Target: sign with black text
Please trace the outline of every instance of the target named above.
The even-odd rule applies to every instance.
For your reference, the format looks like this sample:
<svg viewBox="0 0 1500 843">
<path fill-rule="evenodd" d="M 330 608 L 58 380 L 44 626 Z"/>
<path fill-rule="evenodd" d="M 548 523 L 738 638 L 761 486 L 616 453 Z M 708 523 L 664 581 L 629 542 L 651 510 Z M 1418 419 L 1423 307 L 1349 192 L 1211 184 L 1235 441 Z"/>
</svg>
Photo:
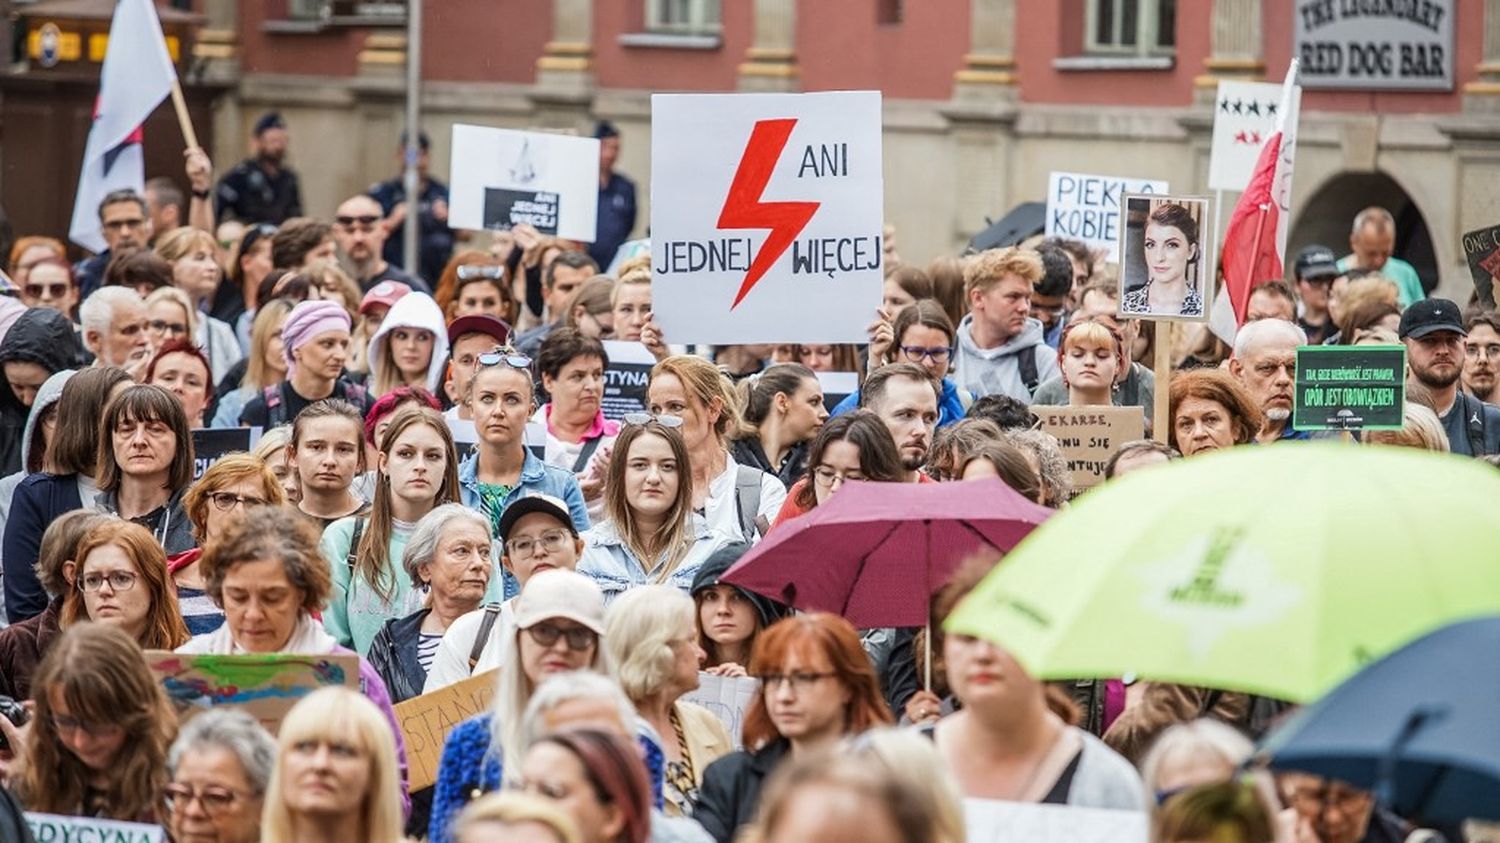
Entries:
<svg viewBox="0 0 1500 843">
<path fill-rule="evenodd" d="M 191 431 L 194 451 L 194 480 L 198 480 L 210 466 L 224 456 L 231 453 L 250 451 L 258 441 L 262 432 L 260 427 L 240 427 L 238 428 L 202 428 Z"/>
<path fill-rule="evenodd" d="M 1300 60 L 1301 84 L 1308 89 L 1451 91 L 1454 86 L 1454 16 L 1456 0 L 1302 0 L 1294 5 L 1294 56 Z"/>
<path fill-rule="evenodd" d="M 1462 237 L 1462 248 L 1473 280 L 1475 291 L 1484 309 L 1491 310 L 1496 306 L 1494 287 L 1500 276 L 1500 224 L 1465 233 Z"/>
<path fill-rule="evenodd" d="M 879 91 L 788 94 L 657 94 L 652 97 L 652 199 L 653 317 L 673 344 L 807 343 L 863 343 L 868 316 L 881 302 L 883 224 L 882 123 Z"/>
<path fill-rule="evenodd" d="M 1032 411 L 1040 421 L 1040 428 L 1055 437 L 1068 463 L 1074 489 L 1081 492 L 1104 481 L 1104 465 L 1122 443 L 1145 438 L 1145 417 L 1140 407 L 1090 406 L 1032 406 Z"/>
<path fill-rule="evenodd" d="M 1165 181 L 1063 172 L 1052 172 L 1049 177 L 1045 223 L 1045 235 L 1081 240 L 1092 250 L 1104 250 L 1107 262 L 1118 263 L 1120 259 L 1119 244 L 1122 229 L 1121 202 L 1126 193 L 1164 194 L 1169 192 L 1169 183 Z"/>
<path fill-rule="evenodd" d="M 646 395 L 650 372 L 657 361 L 641 343 L 626 341 L 604 341 L 604 346 L 609 362 L 604 374 L 604 392 L 601 402 L 601 409 L 606 419 L 617 422 L 629 413 L 646 411 Z"/>
<path fill-rule="evenodd" d="M 1297 349 L 1297 356 L 1292 425 L 1295 430 L 1369 430 L 1400 429 L 1404 426 L 1405 346 L 1302 346 Z"/>
<path fill-rule="evenodd" d="M 107 841 L 111 843 L 164 843 L 167 839 L 164 828 L 158 825 L 93 818 L 26 812 L 25 819 L 33 837 L 37 843 L 91 843 Z"/>
<path fill-rule="evenodd" d="M 452 127 L 450 223 L 453 228 L 503 230 L 528 223 L 542 233 L 585 242 L 594 241 L 598 198 L 599 143 L 597 139 L 539 132 L 527 132 L 459 124 Z"/>
</svg>

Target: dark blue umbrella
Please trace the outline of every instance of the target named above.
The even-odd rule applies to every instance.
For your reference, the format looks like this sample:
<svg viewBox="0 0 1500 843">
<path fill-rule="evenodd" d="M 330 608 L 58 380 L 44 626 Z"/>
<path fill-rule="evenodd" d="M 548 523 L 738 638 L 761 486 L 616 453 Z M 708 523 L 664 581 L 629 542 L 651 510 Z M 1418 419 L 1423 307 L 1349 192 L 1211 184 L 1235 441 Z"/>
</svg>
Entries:
<svg viewBox="0 0 1500 843">
<path fill-rule="evenodd" d="M 1500 664 L 1500 616 L 1455 623 L 1426 635 L 1364 668 L 1267 737 L 1259 753 L 1272 768 L 1305 771 L 1373 790 L 1382 803 L 1399 814 L 1426 823 L 1454 823 L 1468 818 L 1500 820 Z"/>
</svg>

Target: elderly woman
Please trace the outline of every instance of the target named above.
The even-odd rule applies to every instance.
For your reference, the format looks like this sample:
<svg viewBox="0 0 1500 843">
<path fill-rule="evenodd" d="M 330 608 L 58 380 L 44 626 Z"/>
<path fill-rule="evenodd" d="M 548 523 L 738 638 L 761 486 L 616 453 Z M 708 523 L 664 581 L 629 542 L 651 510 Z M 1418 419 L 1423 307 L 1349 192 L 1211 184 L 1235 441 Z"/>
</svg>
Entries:
<svg viewBox="0 0 1500 843">
<path fill-rule="evenodd" d="M 706 766 L 734 748 L 724 725 L 706 709 L 680 699 L 682 695 L 699 686 L 698 666 L 705 654 L 698 644 L 695 602 L 680 590 L 666 585 L 645 585 L 627 591 L 611 605 L 606 622 L 604 646 L 616 664 L 621 685 L 639 713 L 661 738 L 666 764 L 664 796 L 668 816 L 690 815 Z"/>
<path fill-rule="evenodd" d="M 1166 729 L 1152 744 L 1140 765 L 1147 798 L 1158 808 L 1176 793 L 1193 787 L 1230 781 L 1234 779 L 1240 766 L 1253 752 L 1253 743 L 1238 730 L 1220 721 L 1209 719 L 1199 719 L 1174 725 Z"/>
<path fill-rule="evenodd" d="M 395 703 L 421 694 L 443 634 L 457 618 L 480 607 L 494 570 L 491 554 L 491 537 L 488 519 L 454 502 L 434 509 L 419 521 L 403 549 L 402 566 L 413 587 L 424 592 L 423 608 L 405 617 L 388 621 L 377 631 L 366 656 L 385 682 Z"/>
<path fill-rule="evenodd" d="M 1252 442 L 1263 423 L 1262 410 L 1237 379 L 1222 371 L 1211 369 L 1190 371 L 1176 376 L 1171 380 L 1168 443 L 1186 457 Z"/>
<path fill-rule="evenodd" d="M 187 723 L 172 746 L 166 762 L 172 782 L 165 787 L 170 817 L 168 828 L 174 840 L 184 843 L 255 843 L 259 840 L 262 806 L 276 756 L 276 741 L 250 714 L 231 708 L 216 708 L 200 714 Z"/>
<path fill-rule="evenodd" d="M 190 654 L 291 653 L 316 655 L 353 652 L 340 646 L 313 615 L 326 605 L 333 589 L 328 565 L 319 554 L 317 533 L 305 518 L 284 507 L 258 507 L 230 525 L 220 540 L 209 546 L 199 564 L 207 593 L 225 613 L 225 623 L 215 631 L 194 637 L 176 651 Z M 404 743 L 384 682 L 364 658 L 359 659 L 360 691 L 380 708 L 396 738 L 402 783 L 406 768 Z"/>
</svg>

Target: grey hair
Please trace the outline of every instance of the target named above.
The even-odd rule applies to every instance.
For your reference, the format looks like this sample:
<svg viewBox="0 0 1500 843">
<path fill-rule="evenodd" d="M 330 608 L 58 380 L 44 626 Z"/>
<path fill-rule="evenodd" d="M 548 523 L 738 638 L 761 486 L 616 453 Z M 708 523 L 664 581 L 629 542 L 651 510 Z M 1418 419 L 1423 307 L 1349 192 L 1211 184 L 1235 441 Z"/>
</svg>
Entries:
<svg viewBox="0 0 1500 843">
<path fill-rule="evenodd" d="M 1153 795 L 1158 791 L 1162 767 L 1169 757 L 1187 755 L 1197 758 L 1208 756 L 1220 761 L 1232 769 L 1238 767 L 1255 750 L 1249 739 L 1232 727 L 1216 720 L 1201 718 L 1193 721 L 1175 724 L 1164 731 L 1154 742 L 1142 761 L 1140 767 L 1141 777 L 1147 793 Z"/>
<path fill-rule="evenodd" d="M 79 309 L 80 321 L 86 333 L 92 331 L 102 334 L 108 334 L 116 307 L 132 302 L 144 306 L 144 300 L 133 288 L 121 286 L 105 286 L 97 289 L 84 300 Z"/>
<path fill-rule="evenodd" d="M 435 508 L 419 521 L 408 540 L 402 558 L 402 566 L 415 588 L 423 585 L 418 573 L 418 567 L 433 560 L 443 533 L 454 520 L 463 519 L 482 527 L 488 540 L 492 537 L 489 519 L 459 503 L 448 503 Z"/>
<path fill-rule="evenodd" d="M 1067 462 L 1056 439 L 1049 433 L 1039 430 L 1012 430 L 1004 432 L 1006 439 L 1013 445 L 1034 456 L 1044 495 L 1043 505 L 1057 509 L 1069 500 L 1073 491 L 1071 475 Z"/>
<path fill-rule="evenodd" d="M 1278 335 L 1296 341 L 1297 346 L 1308 345 L 1306 331 L 1294 323 L 1277 318 L 1250 321 L 1240 328 L 1235 337 L 1232 357 L 1242 360 L 1256 343 L 1274 338 Z"/>
<path fill-rule="evenodd" d="M 523 756 L 535 742 L 545 735 L 543 720 L 546 713 L 566 702 L 582 699 L 590 699 L 613 704 L 618 709 L 622 727 L 632 734 L 636 731 L 638 717 L 634 707 L 618 683 L 609 677 L 591 670 L 578 670 L 556 674 L 545 680 L 533 693 L 524 711 L 520 728 L 521 743 L 516 756 Z"/>
<path fill-rule="evenodd" d="M 255 718 L 241 710 L 229 708 L 215 708 L 191 718 L 182 729 L 170 749 L 168 757 L 168 771 L 174 774 L 184 755 L 200 748 L 217 747 L 229 751 L 237 758 L 248 782 L 257 796 L 265 794 L 275 763 L 277 749 L 275 740 Z"/>
<path fill-rule="evenodd" d="M 1371 224 L 1378 224 L 1382 230 L 1394 229 L 1395 223 L 1393 216 L 1387 209 L 1377 206 L 1371 206 L 1360 211 L 1355 217 L 1352 227 L 1351 234 L 1358 235 L 1365 226 Z"/>
</svg>

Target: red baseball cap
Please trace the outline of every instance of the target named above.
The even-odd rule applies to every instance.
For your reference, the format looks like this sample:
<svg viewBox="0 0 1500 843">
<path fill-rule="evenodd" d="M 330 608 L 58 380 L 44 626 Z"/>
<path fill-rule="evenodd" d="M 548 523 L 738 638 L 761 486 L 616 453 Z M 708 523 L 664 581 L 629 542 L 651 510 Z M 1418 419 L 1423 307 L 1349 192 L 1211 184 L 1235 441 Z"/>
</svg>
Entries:
<svg viewBox="0 0 1500 843">
<path fill-rule="evenodd" d="M 397 301 L 412 291 L 411 287 L 404 283 L 388 280 L 380 282 L 371 288 L 364 296 L 359 307 L 360 314 L 366 314 L 372 305 L 382 305 L 389 308 Z"/>
<path fill-rule="evenodd" d="M 459 337 L 473 333 L 482 333 L 493 337 L 498 345 L 506 345 L 512 328 L 504 321 L 492 316 L 483 314 L 471 314 L 454 320 L 448 327 L 448 334 L 450 347 L 456 343 Z"/>
</svg>

